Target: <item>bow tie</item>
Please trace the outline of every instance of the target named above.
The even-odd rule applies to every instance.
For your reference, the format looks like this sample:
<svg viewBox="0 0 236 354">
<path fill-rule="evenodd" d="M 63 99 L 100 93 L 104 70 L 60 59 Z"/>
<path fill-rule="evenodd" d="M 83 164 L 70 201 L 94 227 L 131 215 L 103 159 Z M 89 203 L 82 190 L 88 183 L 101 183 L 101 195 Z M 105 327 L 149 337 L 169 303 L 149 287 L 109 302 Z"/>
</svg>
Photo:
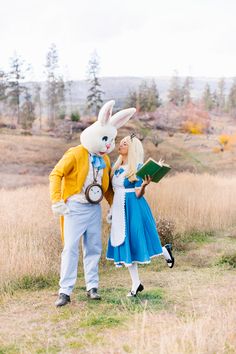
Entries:
<svg viewBox="0 0 236 354">
<path fill-rule="evenodd" d="M 100 156 L 96 155 L 91 155 L 91 162 L 93 166 L 99 170 L 102 169 L 104 169 L 106 166 L 104 159 Z"/>
<path fill-rule="evenodd" d="M 120 174 L 124 172 L 124 169 L 122 168 L 117 169 L 114 173 L 116 175 L 114 176 L 119 176 Z"/>
</svg>

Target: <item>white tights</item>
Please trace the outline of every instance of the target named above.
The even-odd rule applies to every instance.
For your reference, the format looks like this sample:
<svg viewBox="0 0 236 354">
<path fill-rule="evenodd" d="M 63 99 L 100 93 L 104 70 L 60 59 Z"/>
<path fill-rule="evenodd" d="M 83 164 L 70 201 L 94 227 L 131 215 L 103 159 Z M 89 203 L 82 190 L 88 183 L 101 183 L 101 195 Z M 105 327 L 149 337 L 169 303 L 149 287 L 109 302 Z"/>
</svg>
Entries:
<svg viewBox="0 0 236 354">
<path fill-rule="evenodd" d="M 162 249 L 163 255 L 166 260 L 171 260 L 171 258 L 166 248 L 164 247 L 166 246 L 162 247 Z"/>
<path fill-rule="evenodd" d="M 138 271 L 138 267 L 137 263 L 133 263 L 130 267 L 129 265 L 128 268 L 132 281 L 132 287 L 131 291 L 135 293 L 140 284 L 140 280 Z M 171 258 L 166 248 L 164 247 L 162 247 L 163 255 L 166 260 L 172 259 Z"/>
<path fill-rule="evenodd" d="M 132 287 L 131 291 L 136 293 L 136 291 L 140 284 L 139 274 L 138 271 L 138 267 L 137 263 L 133 263 L 132 265 L 128 267 L 129 272 L 132 280 Z"/>
</svg>

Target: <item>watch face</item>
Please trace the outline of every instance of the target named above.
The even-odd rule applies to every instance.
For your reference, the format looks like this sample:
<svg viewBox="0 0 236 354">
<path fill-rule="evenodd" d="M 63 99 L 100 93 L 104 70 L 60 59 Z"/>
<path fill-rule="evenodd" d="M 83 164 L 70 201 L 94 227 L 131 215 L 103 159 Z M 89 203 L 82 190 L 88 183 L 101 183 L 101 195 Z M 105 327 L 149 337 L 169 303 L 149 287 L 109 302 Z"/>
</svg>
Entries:
<svg viewBox="0 0 236 354">
<path fill-rule="evenodd" d="M 89 190 L 89 196 L 92 201 L 99 201 L 101 199 L 102 195 L 102 191 L 100 187 L 96 185 L 92 186 Z"/>
</svg>

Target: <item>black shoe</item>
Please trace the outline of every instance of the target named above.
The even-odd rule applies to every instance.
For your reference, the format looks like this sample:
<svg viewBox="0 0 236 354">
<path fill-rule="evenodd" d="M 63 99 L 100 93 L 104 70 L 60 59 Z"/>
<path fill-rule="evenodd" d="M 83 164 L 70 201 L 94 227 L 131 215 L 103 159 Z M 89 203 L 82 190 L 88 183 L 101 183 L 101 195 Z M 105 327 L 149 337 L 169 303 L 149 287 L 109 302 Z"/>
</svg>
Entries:
<svg viewBox="0 0 236 354">
<path fill-rule="evenodd" d="M 140 283 L 136 291 L 137 292 L 131 291 L 127 294 L 127 297 L 136 297 L 137 293 L 143 291 L 144 290 L 144 286 Z"/>
<path fill-rule="evenodd" d="M 63 293 L 60 293 L 58 298 L 55 303 L 56 307 L 59 307 L 67 305 L 67 302 L 68 304 L 71 300 L 70 301 L 70 296 Z"/>
<path fill-rule="evenodd" d="M 97 289 L 98 288 L 92 288 L 88 291 L 87 292 L 87 297 L 88 297 L 93 300 L 100 300 L 101 298 L 102 297 L 98 294 Z"/>
<path fill-rule="evenodd" d="M 167 244 L 164 246 L 168 252 L 171 259 L 166 259 L 167 264 L 169 268 L 173 268 L 175 260 L 173 256 L 171 251 L 172 247 L 172 245 L 171 244 Z"/>
</svg>

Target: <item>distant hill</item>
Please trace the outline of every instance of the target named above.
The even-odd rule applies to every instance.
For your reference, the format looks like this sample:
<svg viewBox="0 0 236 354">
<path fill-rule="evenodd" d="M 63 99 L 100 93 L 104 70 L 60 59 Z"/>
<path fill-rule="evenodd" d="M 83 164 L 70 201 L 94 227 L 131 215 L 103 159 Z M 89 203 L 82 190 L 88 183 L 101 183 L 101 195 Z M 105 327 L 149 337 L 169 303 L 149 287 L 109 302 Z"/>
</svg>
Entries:
<svg viewBox="0 0 236 354">
<path fill-rule="evenodd" d="M 166 99 L 170 83 L 171 77 L 105 77 L 101 78 L 100 77 L 101 89 L 105 92 L 103 97 L 104 101 L 111 99 L 116 99 L 116 108 L 121 108 L 124 104 L 127 96 L 130 90 L 137 89 L 141 82 L 144 80 L 150 81 L 154 78 L 161 97 L 164 101 Z M 73 107 L 83 108 L 85 105 L 89 86 L 87 80 L 80 80 L 76 81 L 73 81 L 72 88 L 72 103 L 71 101 Z M 216 90 L 219 78 L 195 77 L 193 81 L 192 97 L 197 98 L 201 96 L 203 91 L 207 82 L 210 86 L 212 91 Z M 233 80 L 232 78 L 225 79 L 226 89 L 226 94 L 227 94 L 232 84 Z M 43 99 L 45 99 L 45 82 L 41 82 L 43 95 Z M 181 77 L 180 79 L 183 84 L 186 77 Z M 69 104 L 69 97 L 66 97 L 67 104 Z M 27 84 L 32 87 L 33 83 L 31 82 Z"/>
</svg>

